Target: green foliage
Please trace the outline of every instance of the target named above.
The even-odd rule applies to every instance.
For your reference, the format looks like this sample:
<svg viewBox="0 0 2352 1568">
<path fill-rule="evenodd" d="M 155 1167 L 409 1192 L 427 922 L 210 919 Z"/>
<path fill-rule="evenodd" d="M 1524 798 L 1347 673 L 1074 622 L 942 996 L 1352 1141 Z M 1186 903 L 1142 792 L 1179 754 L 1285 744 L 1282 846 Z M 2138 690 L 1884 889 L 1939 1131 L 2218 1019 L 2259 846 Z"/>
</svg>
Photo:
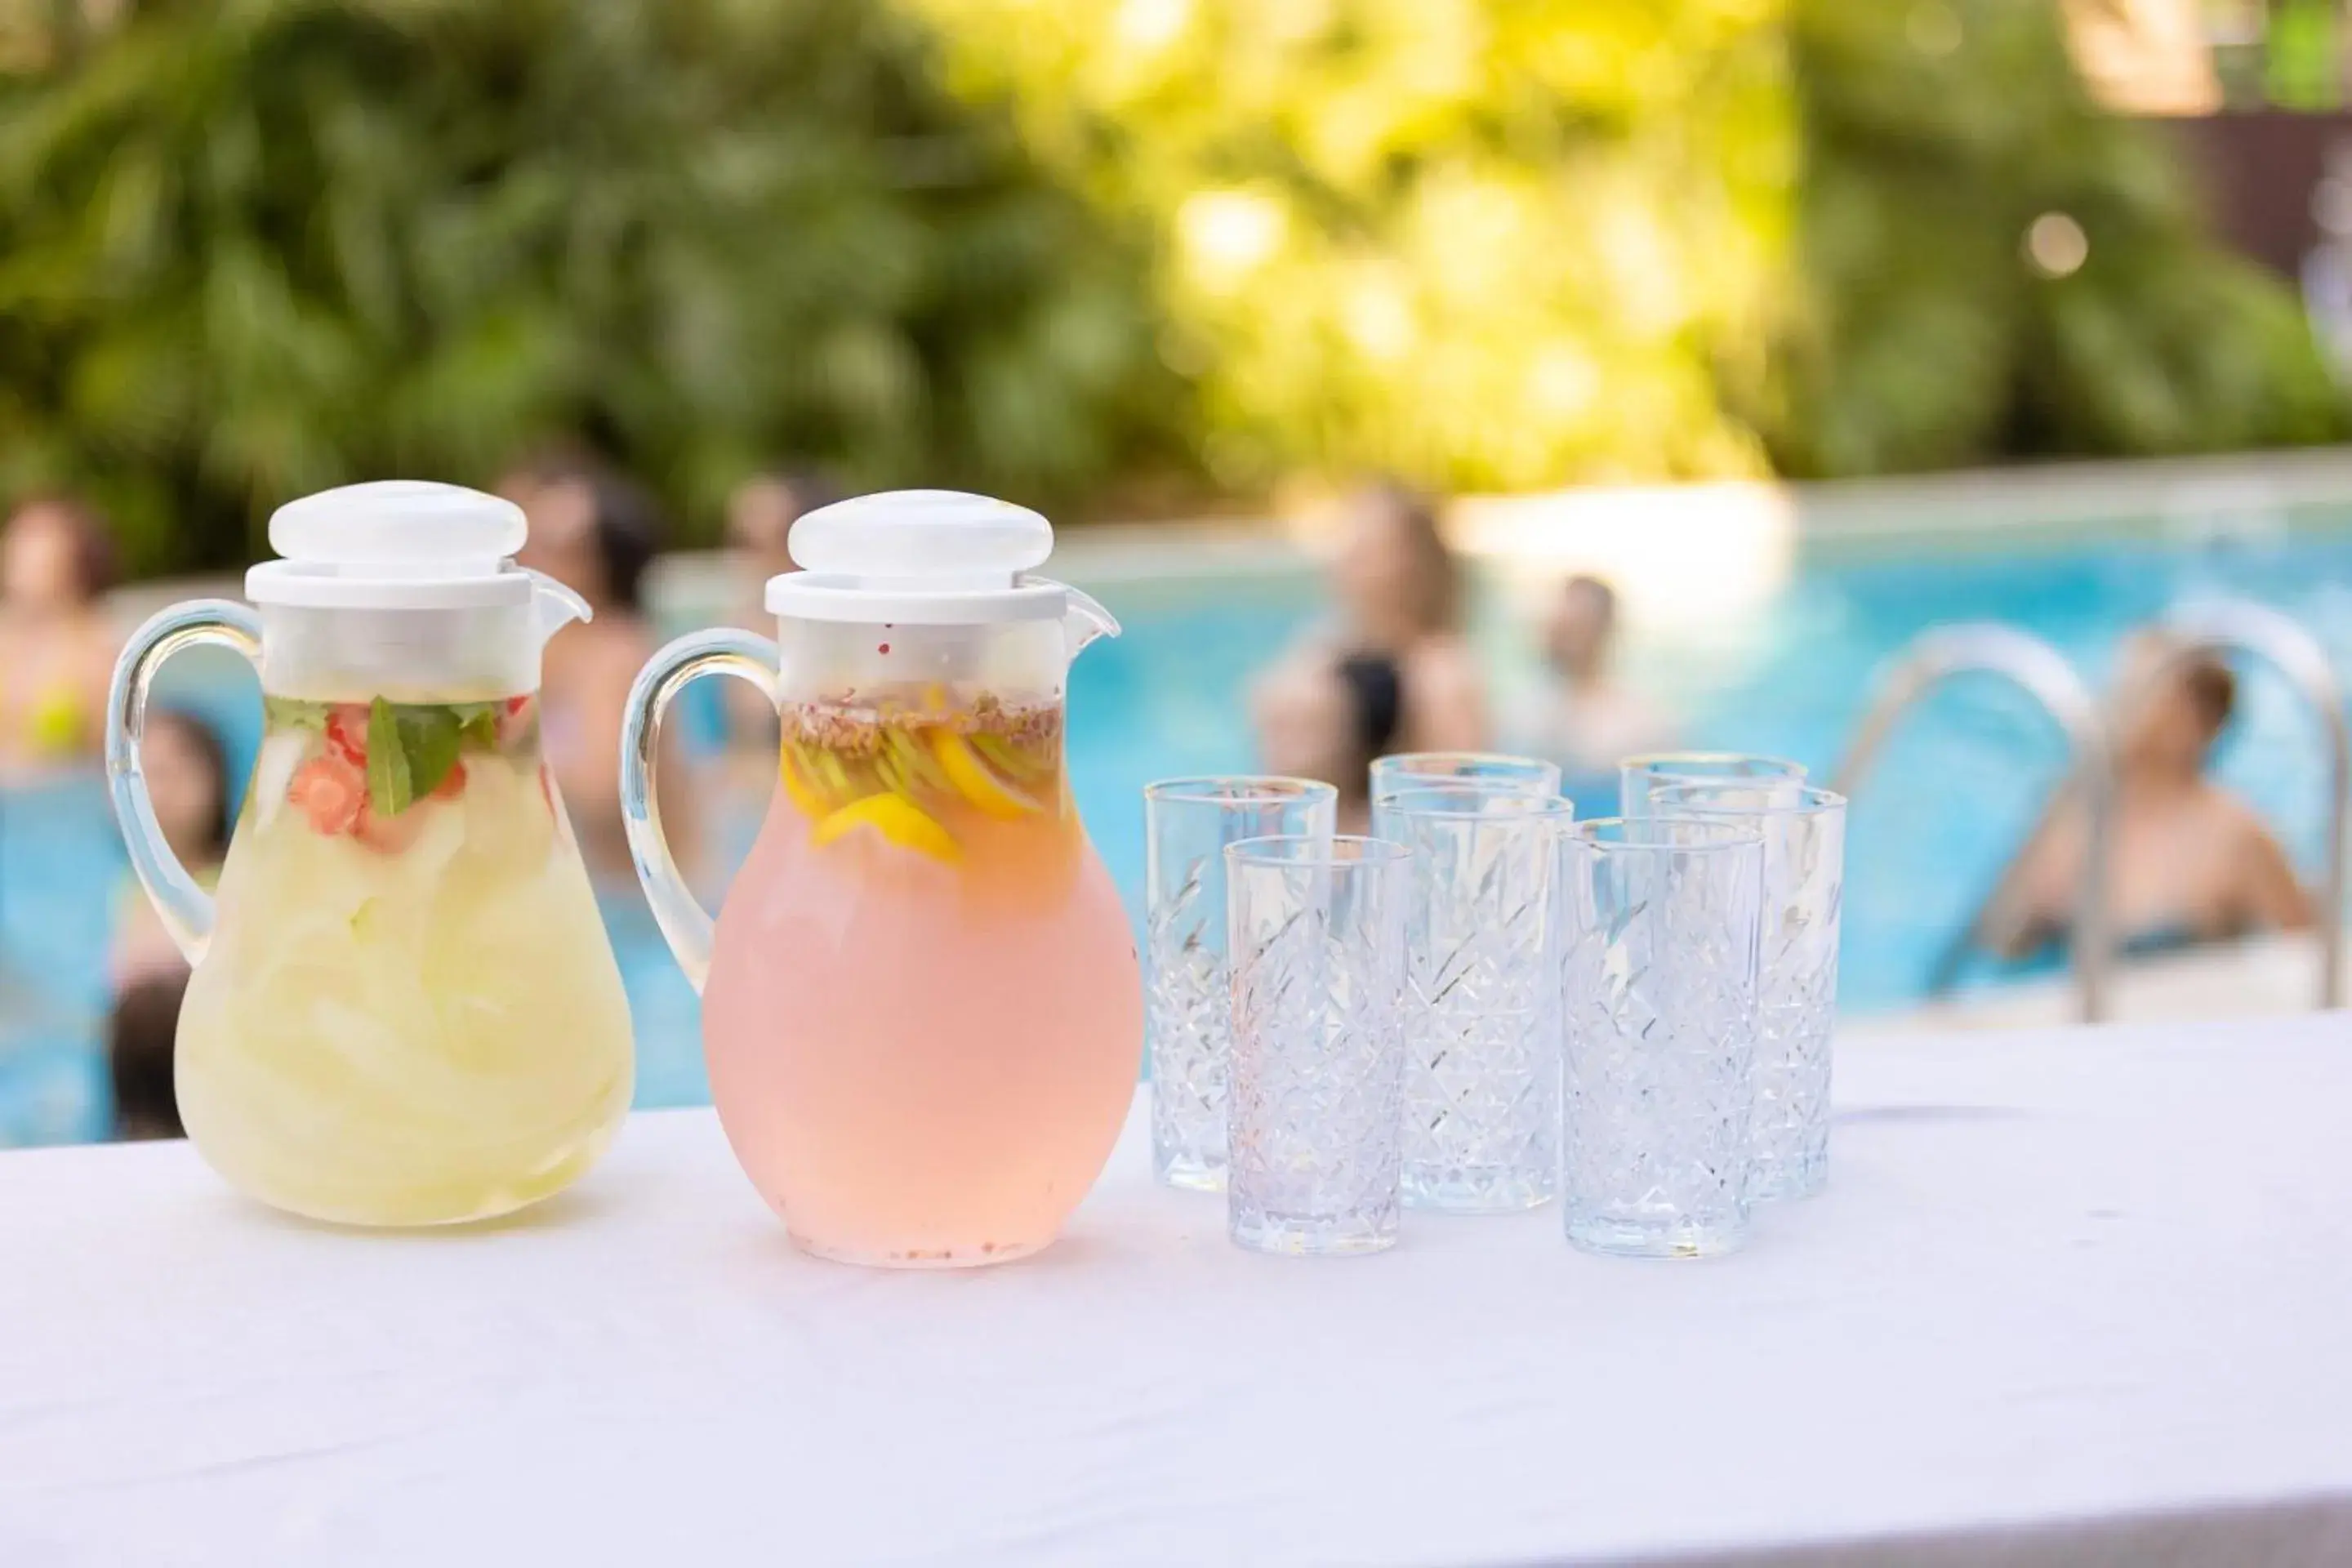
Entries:
<svg viewBox="0 0 2352 1568">
<path fill-rule="evenodd" d="M 1958 465 L 2009 454 L 2166 453 L 2329 439 L 2346 430 L 2345 413 L 2289 289 L 2207 238 L 2179 160 L 2158 128 L 2102 115 L 2089 104 L 2067 58 L 2056 7 L 1992 0 L 1909 0 L 1905 5 L 1795 0 L 1790 30 L 1807 155 L 1794 298 L 1760 415 L 1780 468 L 1799 474 L 1851 474 Z"/>
<path fill-rule="evenodd" d="M 616 451 L 701 517 L 725 484 L 777 455 L 832 462 L 856 481 L 961 481 L 1024 495 L 1067 491 L 1128 456 L 1160 380 L 1133 258 L 1077 203 L 1038 176 L 1003 121 L 943 97 L 919 29 L 868 0 L 150 0 L 97 36 L 0 36 L 11 77 L 0 78 L 0 485 L 72 484 L 94 492 L 131 527 L 133 553 L 148 567 L 235 561 L 258 544 L 257 521 L 284 497 L 348 479 L 403 473 L 482 480 L 527 443 L 580 432 Z"/>
<path fill-rule="evenodd" d="M 245 559 L 270 505 L 321 485 L 397 473 L 481 480 L 533 442 L 582 435 L 620 456 L 698 523 L 744 471 L 779 457 L 827 463 L 853 483 L 959 483 L 1055 502 L 1118 495 L 1139 479 L 1257 493 L 1294 473 L 1381 468 L 1447 489 L 1786 469 L 1826 475 L 1951 465 L 2016 453 L 2174 451 L 2337 437 L 2346 416 L 2288 289 L 2211 247 L 2158 132 L 2094 112 L 2069 67 L 2053 5 L 1989 0 L 130 0 L 0 7 L 0 490 L 68 484 L 110 507 L 148 569 Z"/>
<path fill-rule="evenodd" d="M 1530 487 L 1582 478 L 1756 470 L 1761 454 L 1717 397 L 1717 372 L 1753 353 L 1784 234 L 1794 138 L 1775 24 L 1779 0 L 914 0 L 939 26 L 957 84 L 982 101 L 1009 103 L 1039 158 L 1117 217 L 1152 235 L 1167 354 L 1198 383 L 1202 453 L 1218 481 L 1255 489 L 1295 468 L 1386 468 L 1440 487 Z"/>
</svg>

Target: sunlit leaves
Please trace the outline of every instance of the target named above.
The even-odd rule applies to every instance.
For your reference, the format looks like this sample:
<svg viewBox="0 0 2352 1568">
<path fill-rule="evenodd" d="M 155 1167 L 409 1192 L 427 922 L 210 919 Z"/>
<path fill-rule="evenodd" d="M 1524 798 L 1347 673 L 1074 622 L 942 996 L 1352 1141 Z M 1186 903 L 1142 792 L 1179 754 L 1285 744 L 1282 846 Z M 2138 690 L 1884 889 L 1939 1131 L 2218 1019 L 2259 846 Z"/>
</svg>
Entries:
<svg viewBox="0 0 2352 1568">
<path fill-rule="evenodd" d="M 1440 486 L 1521 488 L 1584 478 L 1757 471 L 1761 458 L 1743 426 L 1725 414 L 1713 375 L 1760 338 L 1791 201 L 1793 112 L 1778 47 L 1778 0 L 1699 0 L 1612 5 L 1574 0 L 915 0 L 939 24 L 956 83 L 978 102 L 1005 102 L 1046 164 L 1154 238 L 1163 353 L 1198 385 L 1203 460 L 1222 483 L 1255 488 L 1297 468 L 1387 468 Z"/>
<path fill-rule="evenodd" d="M 1849 474 L 1963 464 L 2007 455 L 2180 452 L 2337 437 L 2347 428 L 2343 400 L 2323 369 L 2290 286 L 2223 252 L 2203 229 L 2186 161 L 2167 127 L 2109 118 L 2094 109 L 2070 68 L 2057 7 L 1990 0 L 1906 0 L 1902 4 L 1790 0 L 1795 82 L 1805 110 L 1807 176 L 1801 188 L 1802 240 L 1773 357 L 1765 424 L 1779 465 L 1799 474 Z M 2034 267 L 2025 239 L 2044 215 L 2057 215 L 2086 243 L 2078 266 L 2057 277 Z"/>
<path fill-rule="evenodd" d="M 254 549 L 266 510 L 300 489 L 395 472 L 483 481 L 525 444 L 575 433 L 612 445 L 706 527 L 719 492 L 754 461 L 815 460 L 859 482 L 960 482 L 1049 500 L 1091 484 L 1168 417 L 1135 389 L 1161 383 L 1136 252 L 1032 166 L 1003 118 L 951 100 L 937 83 L 921 28 L 863 0 L 150 0 L 102 35 L 66 40 L 0 89 L 0 484 L 74 483 L 112 506 L 147 564 L 222 563 Z"/>
</svg>

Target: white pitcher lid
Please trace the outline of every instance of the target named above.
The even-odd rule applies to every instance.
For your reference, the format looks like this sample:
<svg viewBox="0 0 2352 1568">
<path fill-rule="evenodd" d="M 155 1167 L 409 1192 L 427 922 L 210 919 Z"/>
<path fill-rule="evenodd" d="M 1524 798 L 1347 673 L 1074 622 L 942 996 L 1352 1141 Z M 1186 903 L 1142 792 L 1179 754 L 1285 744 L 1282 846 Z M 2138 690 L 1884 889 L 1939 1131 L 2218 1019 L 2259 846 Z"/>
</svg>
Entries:
<svg viewBox="0 0 2352 1568">
<path fill-rule="evenodd" d="M 282 559 L 257 563 L 247 574 L 246 595 L 257 604 L 351 609 L 480 608 L 529 604 L 535 580 L 510 559 L 529 535 L 523 511 L 511 501 L 462 487 L 425 481 L 384 480 L 344 486 L 304 497 L 279 507 L 269 520 L 268 540 Z"/>
<path fill-rule="evenodd" d="M 1061 617 L 1068 605 L 1068 591 L 1063 584 L 1028 575 L 1052 553 L 1053 530 L 1046 519 L 1033 510 L 985 496 L 948 490 L 919 489 L 883 492 L 851 499 L 806 512 L 793 522 L 787 543 L 799 570 L 771 578 L 765 587 L 765 607 L 782 617 L 870 624 L 978 624 Z"/>
</svg>

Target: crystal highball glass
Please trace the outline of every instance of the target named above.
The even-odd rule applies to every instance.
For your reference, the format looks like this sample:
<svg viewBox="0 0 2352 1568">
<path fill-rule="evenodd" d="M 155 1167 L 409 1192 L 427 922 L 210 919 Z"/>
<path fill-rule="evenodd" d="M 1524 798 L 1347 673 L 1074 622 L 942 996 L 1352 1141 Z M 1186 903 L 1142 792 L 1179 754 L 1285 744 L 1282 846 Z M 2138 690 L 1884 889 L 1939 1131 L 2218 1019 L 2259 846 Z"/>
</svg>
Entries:
<svg viewBox="0 0 2352 1568">
<path fill-rule="evenodd" d="M 1410 856 L 1402 847 L 1375 838 L 1339 837 L 1252 839 L 1227 847 L 1229 942 L 1233 991 L 1229 1127 L 1229 1229 L 1235 1243 L 1255 1250 L 1310 1256 L 1371 1252 L 1394 1244 L 1399 1220 L 1404 1065 L 1404 918 Z"/>
<path fill-rule="evenodd" d="M 1534 1207 L 1551 1199 L 1558 1187 L 1560 994 L 1560 858 L 1574 807 L 1562 798 L 1479 787 L 1440 787 L 1383 795 L 1374 808 L 1374 835 L 1406 847 L 1413 855 L 1406 911 L 1407 1047 L 1402 1190 L 1407 1205 L 1463 1212 L 1507 1212 Z"/>
<path fill-rule="evenodd" d="M 1719 781 L 1746 782 L 1785 796 L 1802 785 L 1808 774 L 1803 764 L 1785 759 L 1749 753 L 1695 752 L 1650 752 L 1625 758 L 1620 763 L 1620 813 L 1630 819 L 1650 815 L 1652 796 L 1659 787 L 1680 784 Z"/>
<path fill-rule="evenodd" d="M 1565 859 L 1566 924 L 1562 1201 L 1567 1238 L 1590 1251 L 1657 1257 L 1701 1256 L 1736 1248 L 1747 1237 L 1764 843 L 1753 829 L 1687 817 L 1591 820 L 1570 828 Z"/>
<path fill-rule="evenodd" d="M 1555 763 L 1508 754 L 1465 752 L 1427 752 L 1384 755 L 1371 762 L 1369 776 L 1370 795 L 1375 802 L 1384 794 L 1410 788 L 1454 784 L 1501 786 L 1544 795 L 1558 795 L 1562 781 L 1561 770 Z"/>
<path fill-rule="evenodd" d="M 1661 784 L 1652 791 L 1653 811 L 1732 824 L 1759 834 L 1764 846 L 1759 1038 L 1756 1062 L 1750 1198 L 1759 1202 L 1806 1196 L 1819 1191 L 1827 1179 L 1833 1025 L 1837 994 L 1846 800 L 1832 792 L 1801 785 L 1791 793 L 1737 780 Z"/>
<path fill-rule="evenodd" d="M 1146 943 L 1143 957 L 1155 1176 L 1166 1185 L 1223 1192 L 1226 1179 L 1227 1068 L 1230 1047 L 1231 984 L 1227 963 L 1227 885 L 1223 848 L 1242 839 L 1276 836 L 1330 837 L 1335 829 L 1336 790 L 1328 784 L 1285 777 L 1234 775 L 1166 780 L 1146 786 L 1147 872 Z"/>
</svg>

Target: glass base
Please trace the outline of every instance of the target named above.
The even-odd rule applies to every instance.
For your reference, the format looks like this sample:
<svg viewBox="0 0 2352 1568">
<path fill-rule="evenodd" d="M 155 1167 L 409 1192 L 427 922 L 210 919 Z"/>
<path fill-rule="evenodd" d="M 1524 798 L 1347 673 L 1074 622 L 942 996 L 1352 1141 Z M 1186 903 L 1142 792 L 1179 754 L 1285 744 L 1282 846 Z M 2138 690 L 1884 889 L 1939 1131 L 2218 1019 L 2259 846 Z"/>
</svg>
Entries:
<svg viewBox="0 0 2352 1568">
<path fill-rule="evenodd" d="M 1824 1189 L 1828 1173 L 1826 1155 L 1776 1166 L 1758 1165 L 1751 1178 L 1748 1195 L 1751 1203 L 1795 1201 L 1812 1196 Z"/>
<path fill-rule="evenodd" d="M 1544 1173 L 1506 1167 L 1434 1168 L 1417 1173 L 1409 1163 L 1402 1177 L 1402 1202 L 1409 1207 L 1457 1214 L 1504 1214 L 1526 1212 L 1549 1203 L 1556 1196 L 1555 1183 Z"/>
<path fill-rule="evenodd" d="M 1664 1258 L 1714 1257 L 1738 1249 L 1747 1240 L 1748 1226 L 1745 1217 L 1703 1223 L 1685 1218 L 1633 1219 L 1570 1215 L 1565 1227 L 1568 1242 L 1582 1250 L 1609 1256 Z"/>
<path fill-rule="evenodd" d="M 1208 1193 L 1222 1194 L 1227 1190 L 1227 1172 L 1223 1165 L 1212 1165 L 1197 1160 L 1172 1159 L 1155 1163 L 1155 1176 L 1161 1184 L 1182 1190 Z"/>
<path fill-rule="evenodd" d="M 1343 1257 L 1377 1253 L 1393 1247 L 1397 1239 L 1396 1214 L 1392 1208 L 1383 1216 L 1298 1219 L 1236 1209 L 1230 1217 L 1229 1233 L 1234 1243 L 1246 1249 L 1275 1255 L 1299 1257 Z"/>
<path fill-rule="evenodd" d="M 790 1241 L 803 1252 L 827 1261 L 868 1268 L 900 1269 L 950 1269 L 980 1268 L 1013 1261 L 1034 1255 L 1052 1244 L 1053 1237 L 1038 1241 L 983 1245 L 980 1247 L 881 1252 L 831 1246 L 787 1230 Z"/>
</svg>

